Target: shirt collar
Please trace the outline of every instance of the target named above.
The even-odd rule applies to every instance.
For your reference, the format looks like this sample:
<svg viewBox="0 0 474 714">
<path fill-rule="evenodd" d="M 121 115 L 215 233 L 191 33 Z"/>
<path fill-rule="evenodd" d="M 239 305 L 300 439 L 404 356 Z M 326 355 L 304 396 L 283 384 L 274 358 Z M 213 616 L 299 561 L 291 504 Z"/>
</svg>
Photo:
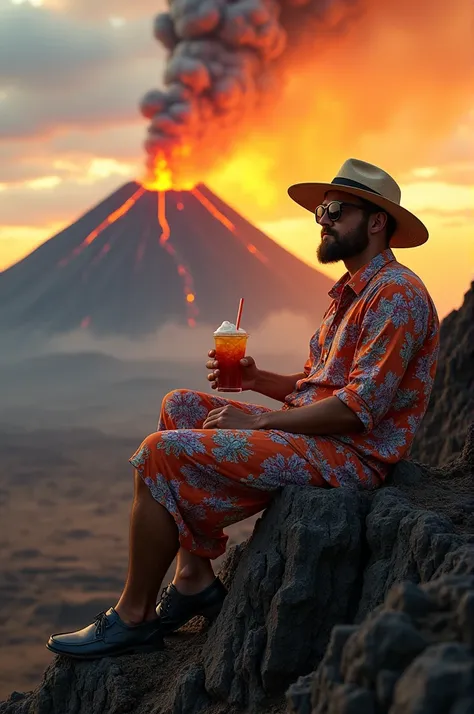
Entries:
<svg viewBox="0 0 474 714">
<path fill-rule="evenodd" d="M 388 248 L 377 255 L 367 264 L 361 268 L 352 276 L 347 272 L 336 282 L 329 292 L 329 296 L 335 299 L 339 298 L 347 284 L 356 295 L 360 295 L 362 291 L 374 276 L 386 265 L 395 260 L 395 256 L 390 248 Z"/>
</svg>

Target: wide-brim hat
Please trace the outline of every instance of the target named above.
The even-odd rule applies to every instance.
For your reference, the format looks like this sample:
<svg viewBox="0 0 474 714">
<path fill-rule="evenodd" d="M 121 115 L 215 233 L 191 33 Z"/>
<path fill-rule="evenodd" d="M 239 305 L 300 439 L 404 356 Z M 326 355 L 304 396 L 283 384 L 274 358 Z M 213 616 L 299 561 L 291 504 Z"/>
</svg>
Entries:
<svg viewBox="0 0 474 714">
<path fill-rule="evenodd" d="M 350 158 L 345 162 L 331 183 L 299 183 L 288 187 L 288 193 L 293 200 L 304 208 L 313 213 L 318 205 L 322 203 L 327 192 L 333 190 L 340 190 L 369 201 L 388 213 L 396 220 L 396 229 L 390 241 L 390 247 L 397 248 L 415 247 L 424 243 L 428 240 L 429 234 L 425 225 L 412 213 L 400 205 L 401 195 L 401 189 L 394 179 L 387 173 L 378 167 L 360 160 Z"/>
</svg>

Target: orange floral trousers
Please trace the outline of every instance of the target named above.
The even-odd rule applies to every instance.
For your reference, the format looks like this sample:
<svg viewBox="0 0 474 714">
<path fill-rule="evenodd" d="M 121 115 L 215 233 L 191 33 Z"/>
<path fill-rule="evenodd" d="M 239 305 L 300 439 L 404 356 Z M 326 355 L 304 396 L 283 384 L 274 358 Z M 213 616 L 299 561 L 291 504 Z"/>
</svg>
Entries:
<svg viewBox="0 0 474 714">
<path fill-rule="evenodd" d="M 144 440 L 130 461 L 148 486 L 152 495 L 173 517 L 177 525 L 181 547 L 200 556 L 213 559 L 224 553 L 228 537 L 223 530 L 226 526 L 244 519 L 266 508 L 276 492 L 286 485 L 311 485 L 323 487 L 346 485 L 370 488 L 375 486 L 376 475 L 345 445 L 329 437 L 308 437 L 275 430 L 202 429 L 209 410 L 229 404 L 252 414 L 270 411 L 266 407 L 238 402 L 205 393 L 181 389 L 167 394 L 163 400 L 157 431 Z"/>
</svg>

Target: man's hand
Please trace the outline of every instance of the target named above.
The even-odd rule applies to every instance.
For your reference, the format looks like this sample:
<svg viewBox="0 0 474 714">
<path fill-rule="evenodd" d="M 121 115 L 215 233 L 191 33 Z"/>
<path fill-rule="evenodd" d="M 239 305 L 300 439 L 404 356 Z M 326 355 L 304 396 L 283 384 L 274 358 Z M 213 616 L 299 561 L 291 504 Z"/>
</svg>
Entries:
<svg viewBox="0 0 474 714">
<path fill-rule="evenodd" d="M 255 388 L 259 372 L 254 359 L 250 356 L 245 356 L 240 362 L 242 378 L 242 390 L 254 390 Z M 207 377 L 208 381 L 210 381 L 212 389 L 218 389 L 219 364 L 215 357 L 216 353 L 214 349 L 208 352 L 209 359 L 206 364 L 206 368 L 213 370 Z"/>
<path fill-rule="evenodd" d="M 227 429 L 250 429 L 254 430 L 259 428 L 259 415 L 249 414 L 231 405 L 227 405 L 211 410 L 208 414 L 203 426 L 204 429 L 216 429 L 220 428 Z"/>
</svg>

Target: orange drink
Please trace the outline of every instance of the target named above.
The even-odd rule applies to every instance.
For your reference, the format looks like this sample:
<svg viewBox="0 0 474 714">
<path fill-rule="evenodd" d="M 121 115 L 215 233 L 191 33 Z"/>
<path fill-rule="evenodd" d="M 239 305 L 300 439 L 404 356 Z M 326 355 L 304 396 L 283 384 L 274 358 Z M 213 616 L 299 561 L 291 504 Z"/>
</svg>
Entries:
<svg viewBox="0 0 474 714">
<path fill-rule="evenodd" d="M 245 331 L 240 330 L 233 333 L 228 332 L 226 333 L 214 333 L 216 354 L 215 357 L 219 364 L 218 391 L 231 392 L 242 392 L 242 378 L 240 361 L 245 355 L 248 336 Z"/>
</svg>

